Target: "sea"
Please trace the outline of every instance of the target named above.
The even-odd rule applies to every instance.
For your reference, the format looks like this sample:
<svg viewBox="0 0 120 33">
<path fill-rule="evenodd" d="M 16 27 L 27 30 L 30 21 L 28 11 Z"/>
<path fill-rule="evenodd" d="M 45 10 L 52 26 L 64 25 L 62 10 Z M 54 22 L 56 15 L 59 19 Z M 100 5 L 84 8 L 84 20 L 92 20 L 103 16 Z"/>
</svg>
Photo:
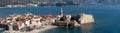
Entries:
<svg viewBox="0 0 120 33">
<path fill-rule="evenodd" d="M 29 12 L 34 14 L 37 15 L 54 15 L 52 16 L 57 15 L 60 13 L 60 9 L 62 8 L 63 9 L 63 13 L 66 14 L 68 14 L 77 15 L 82 13 L 91 14 L 94 16 L 95 22 L 94 24 L 88 24 L 78 27 L 76 27 L 72 28 L 74 27 L 68 28 L 61 27 L 49 29 L 41 32 L 39 33 L 120 33 L 120 6 L 116 6 L 112 5 L 114 6 L 107 6 L 109 5 L 105 6 L 107 5 L 102 6 L 104 5 L 100 6 L 86 5 L 88 6 L 65 6 L 57 7 L 53 6 L 45 7 L 22 7 L 8 8 L 0 8 L 0 18 L 4 18 L 10 15 L 17 14 L 24 14 Z"/>
</svg>

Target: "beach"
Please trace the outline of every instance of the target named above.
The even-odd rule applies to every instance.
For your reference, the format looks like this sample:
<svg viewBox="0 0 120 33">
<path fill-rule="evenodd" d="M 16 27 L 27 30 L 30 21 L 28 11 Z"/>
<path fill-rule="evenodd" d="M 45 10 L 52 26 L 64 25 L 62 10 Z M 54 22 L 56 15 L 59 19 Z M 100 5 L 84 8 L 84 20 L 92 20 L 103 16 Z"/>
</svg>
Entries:
<svg viewBox="0 0 120 33">
<path fill-rule="evenodd" d="M 31 31 L 23 31 L 25 32 L 17 31 L 6 31 L 2 33 L 39 33 L 46 30 L 54 28 L 57 28 L 57 26 L 47 25 L 45 26 L 43 26 L 39 29 L 35 29 Z"/>
</svg>

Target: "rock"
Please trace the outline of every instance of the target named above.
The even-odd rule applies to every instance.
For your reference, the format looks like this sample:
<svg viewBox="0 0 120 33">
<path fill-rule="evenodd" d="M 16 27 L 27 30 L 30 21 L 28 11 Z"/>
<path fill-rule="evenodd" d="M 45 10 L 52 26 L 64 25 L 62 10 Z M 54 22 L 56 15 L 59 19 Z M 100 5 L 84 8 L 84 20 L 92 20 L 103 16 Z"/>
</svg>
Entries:
<svg viewBox="0 0 120 33">
<path fill-rule="evenodd" d="M 74 20 L 74 26 L 76 27 L 80 26 L 80 24 Z"/>
</svg>

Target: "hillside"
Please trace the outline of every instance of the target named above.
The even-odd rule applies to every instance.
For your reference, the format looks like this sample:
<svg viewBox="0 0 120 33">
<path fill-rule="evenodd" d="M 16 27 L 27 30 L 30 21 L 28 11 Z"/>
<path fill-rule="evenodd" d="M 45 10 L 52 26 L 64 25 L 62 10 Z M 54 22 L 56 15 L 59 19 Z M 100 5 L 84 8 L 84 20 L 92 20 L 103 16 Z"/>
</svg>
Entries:
<svg viewBox="0 0 120 33">
<path fill-rule="evenodd" d="M 85 5 L 119 5 L 120 4 L 120 0 L 0 0 L 0 6 L 12 5 L 15 4 L 15 5 L 18 4 L 23 4 L 21 5 L 32 3 L 33 4 L 43 2 L 54 3 L 60 1 L 67 2 L 72 1 L 78 3 L 76 4 Z"/>
</svg>

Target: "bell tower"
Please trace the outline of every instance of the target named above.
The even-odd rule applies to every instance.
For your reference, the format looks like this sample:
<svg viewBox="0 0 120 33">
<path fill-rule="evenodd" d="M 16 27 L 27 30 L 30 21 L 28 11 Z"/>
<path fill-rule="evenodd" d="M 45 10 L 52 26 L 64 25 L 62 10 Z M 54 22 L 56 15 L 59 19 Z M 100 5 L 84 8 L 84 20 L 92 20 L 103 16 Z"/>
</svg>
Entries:
<svg viewBox="0 0 120 33">
<path fill-rule="evenodd" d="M 61 7 L 60 14 L 62 17 L 63 15 L 63 9 Z"/>
</svg>

